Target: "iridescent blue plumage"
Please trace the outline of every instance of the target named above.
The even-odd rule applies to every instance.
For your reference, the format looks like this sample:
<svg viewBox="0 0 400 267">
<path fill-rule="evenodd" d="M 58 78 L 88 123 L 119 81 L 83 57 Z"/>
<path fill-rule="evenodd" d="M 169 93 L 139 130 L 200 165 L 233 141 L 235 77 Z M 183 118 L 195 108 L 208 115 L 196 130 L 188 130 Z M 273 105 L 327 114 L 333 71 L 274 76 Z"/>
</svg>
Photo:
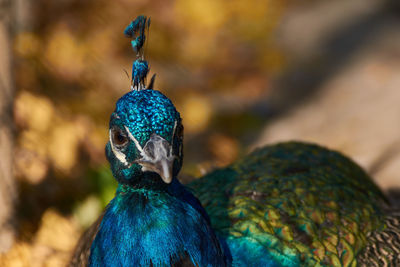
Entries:
<svg viewBox="0 0 400 267">
<path fill-rule="evenodd" d="M 91 266 L 111 266 L 117 263 L 121 266 L 149 266 L 150 260 L 154 266 L 170 265 L 182 258 L 189 257 L 192 262 L 205 266 L 225 266 L 225 259 L 217 239 L 210 225 L 210 221 L 199 201 L 174 178 L 170 184 L 164 183 L 158 174 L 154 172 L 143 172 L 141 164 L 133 163 L 140 154 L 135 143 L 130 141 L 119 151 L 125 155 L 125 160 L 131 164 L 126 165 L 118 158 L 113 150 L 113 140 L 106 145 L 106 155 L 111 164 L 113 174 L 120 184 L 115 197 L 108 205 L 96 236 L 91 247 L 91 252 L 89 260 Z M 142 148 L 155 133 L 170 144 L 176 144 L 171 153 L 177 156 L 174 161 L 173 172 L 175 178 L 181 166 L 181 137 L 175 130 L 181 123 L 180 116 L 171 101 L 158 91 L 152 90 L 130 91 L 118 101 L 114 112 L 111 116 L 110 129 L 125 129 L 127 135 L 132 135 L 137 141 Z"/>
<path fill-rule="evenodd" d="M 142 47 L 144 43 L 146 38 L 144 33 L 145 29 L 149 27 L 150 25 L 150 19 L 149 19 L 144 16 L 139 16 L 133 21 L 125 28 L 124 33 L 126 36 L 131 38 L 135 36 L 136 34 L 138 35 L 135 39 L 131 41 L 132 49 L 133 47 L 134 51 L 138 53 Z M 147 26 L 146 24 L 147 21 Z"/>
<path fill-rule="evenodd" d="M 120 118 L 119 123 L 128 127 L 131 132 L 143 146 L 146 140 L 147 141 L 151 134 L 154 133 L 164 137 L 169 142 L 173 141 L 171 140 L 175 121 L 180 122 L 180 115 L 170 100 L 160 92 L 155 90 L 143 90 L 141 91 L 132 91 L 126 94 L 117 101 L 115 112 L 112 114 L 111 122 L 115 115 Z"/>
<path fill-rule="evenodd" d="M 141 60 L 137 60 L 133 62 L 132 71 L 132 81 L 134 85 L 135 86 L 139 85 L 146 77 L 148 73 L 149 69 L 148 70 L 148 65 L 147 61 Z"/>
<path fill-rule="evenodd" d="M 159 190 L 142 189 L 120 186 L 115 197 L 108 206 L 96 237 L 92 245 L 89 262 L 91 266 L 150 266 L 150 262 L 154 266 L 170 266 L 178 261 L 187 257 L 194 263 L 204 266 L 225 266 L 224 259 L 212 229 L 206 218 L 198 210 L 201 206 L 194 207 L 186 201 L 184 195 L 174 195 L 174 192 Z"/>
</svg>

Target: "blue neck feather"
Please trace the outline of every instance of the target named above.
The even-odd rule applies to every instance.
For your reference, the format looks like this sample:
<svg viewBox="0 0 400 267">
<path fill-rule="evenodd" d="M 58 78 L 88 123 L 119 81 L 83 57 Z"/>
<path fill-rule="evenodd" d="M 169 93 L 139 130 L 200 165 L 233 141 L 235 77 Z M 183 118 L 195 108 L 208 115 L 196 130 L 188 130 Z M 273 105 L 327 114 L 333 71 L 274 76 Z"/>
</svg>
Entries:
<svg viewBox="0 0 400 267">
<path fill-rule="evenodd" d="M 154 266 L 168 266 L 182 258 L 189 257 L 192 262 L 200 266 L 226 266 L 225 259 L 217 238 L 210 225 L 208 216 L 197 199 L 175 179 L 167 190 L 156 191 L 143 188 L 137 189 L 127 186 L 119 186 L 116 195 L 107 207 L 97 235 L 91 246 L 90 266 L 150 266 L 150 262 Z"/>
</svg>

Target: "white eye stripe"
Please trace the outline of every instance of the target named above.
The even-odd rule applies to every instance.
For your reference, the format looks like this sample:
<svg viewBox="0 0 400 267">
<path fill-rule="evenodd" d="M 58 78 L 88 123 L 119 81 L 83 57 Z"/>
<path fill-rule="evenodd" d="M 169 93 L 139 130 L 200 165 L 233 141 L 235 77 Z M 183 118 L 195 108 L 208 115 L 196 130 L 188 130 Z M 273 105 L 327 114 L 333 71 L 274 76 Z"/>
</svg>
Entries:
<svg viewBox="0 0 400 267">
<path fill-rule="evenodd" d="M 110 128 L 109 133 L 109 138 L 111 146 L 112 151 L 118 160 L 125 165 L 129 165 L 126 159 L 126 158 L 125 154 L 118 150 L 114 145 L 112 138 L 112 131 Z"/>
<path fill-rule="evenodd" d="M 175 120 L 173 132 L 173 135 L 172 136 L 174 137 L 176 132 L 177 124 L 177 120 Z"/>
</svg>

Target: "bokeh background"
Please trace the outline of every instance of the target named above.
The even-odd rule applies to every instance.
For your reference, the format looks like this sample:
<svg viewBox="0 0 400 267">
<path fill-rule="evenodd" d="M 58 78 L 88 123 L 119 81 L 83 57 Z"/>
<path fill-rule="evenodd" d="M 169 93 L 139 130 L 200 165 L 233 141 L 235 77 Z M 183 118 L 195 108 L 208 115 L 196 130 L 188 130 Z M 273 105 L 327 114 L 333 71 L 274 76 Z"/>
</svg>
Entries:
<svg viewBox="0 0 400 267">
<path fill-rule="evenodd" d="M 255 147 L 269 143 L 293 139 L 316 142 L 347 154 L 364 167 L 395 203 L 400 190 L 400 11 L 397 1 L 369 0 L 174 0 L 138 1 L 74 0 L 0 0 L 0 21 L 6 17 L 10 31 L 9 47 L 0 47 L 9 57 L 9 81 L 14 93 L 10 100 L 13 118 L 5 125 L 13 130 L 14 150 L 8 156 L 12 161 L 12 176 L 0 178 L 10 180 L 13 208 L 11 212 L 15 238 L 11 249 L 0 256 L 0 266 L 65 266 L 78 237 L 94 220 L 113 196 L 116 186 L 103 153 L 108 137 L 108 121 L 116 101 L 131 88 L 128 74 L 135 56 L 123 31 L 124 27 L 139 14 L 150 16 L 152 23 L 145 51 L 152 73 L 157 73 L 155 87 L 171 98 L 182 115 L 185 128 L 184 165 L 180 177 L 185 183 L 215 168 L 228 164 Z M 3 148 L 9 144 L 0 143 Z"/>
</svg>

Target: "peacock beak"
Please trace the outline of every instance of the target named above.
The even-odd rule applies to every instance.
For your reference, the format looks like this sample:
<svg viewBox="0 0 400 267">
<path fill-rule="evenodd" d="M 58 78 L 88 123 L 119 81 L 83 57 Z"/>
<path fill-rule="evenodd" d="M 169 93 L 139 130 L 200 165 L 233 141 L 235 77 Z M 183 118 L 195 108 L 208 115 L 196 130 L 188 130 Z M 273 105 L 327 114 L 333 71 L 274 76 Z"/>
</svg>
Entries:
<svg viewBox="0 0 400 267">
<path fill-rule="evenodd" d="M 142 171 L 149 171 L 154 172 L 160 175 L 161 179 L 167 184 L 171 183 L 173 176 L 173 165 L 175 157 L 172 153 L 172 146 L 165 139 L 158 135 L 153 133 L 143 148 L 142 149 L 138 143 L 137 146 L 140 152 L 141 157 L 134 162 L 142 166 Z"/>
</svg>

